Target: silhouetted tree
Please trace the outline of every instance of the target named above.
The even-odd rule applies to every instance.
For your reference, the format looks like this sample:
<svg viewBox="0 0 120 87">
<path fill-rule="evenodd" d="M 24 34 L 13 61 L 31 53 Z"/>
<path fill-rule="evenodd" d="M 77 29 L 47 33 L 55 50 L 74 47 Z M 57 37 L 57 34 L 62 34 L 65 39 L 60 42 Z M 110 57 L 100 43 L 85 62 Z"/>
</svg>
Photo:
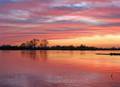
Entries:
<svg viewBox="0 0 120 87">
<path fill-rule="evenodd" d="M 45 40 L 41 40 L 40 43 L 40 47 L 47 47 L 48 45 L 48 41 L 44 39 Z"/>
<path fill-rule="evenodd" d="M 23 43 L 19 46 L 22 47 L 26 47 L 26 43 Z"/>
<path fill-rule="evenodd" d="M 49 47 L 48 45 L 48 43 L 49 45 L 48 40 L 42 39 L 44 40 L 33 39 L 29 41 L 27 41 L 24 43 L 23 43 L 19 46 L 5 45 L 0 46 L 0 50 L 27 50 L 25 49 L 30 50 L 120 50 L 120 47 L 116 48 L 117 47 L 107 48 L 100 48 L 89 46 L 83 45 L 83 44 L 79 46 L 71 46 L 73 45 L 69 46 L 63 46 L 57 45 L 59 46 L 53 46 Z M 117 54 L 110 54 L 113 55 L 119 55 Z"/>
<path fill-rule="evenodd" d="M 39 40 L 38 39 L 34 39 L 30 41 L 30 45 L 35 48 L 39 42 Z"/>
<path fill-rule="evenodd" d="M 34 39 L 32 40 L 31 40 L 21 44 L 21 47 L 28 47 L 33 48 L 37 47 L 37 46 L 39 42 L 39 40 L 38 39 Z"/>
</svg>

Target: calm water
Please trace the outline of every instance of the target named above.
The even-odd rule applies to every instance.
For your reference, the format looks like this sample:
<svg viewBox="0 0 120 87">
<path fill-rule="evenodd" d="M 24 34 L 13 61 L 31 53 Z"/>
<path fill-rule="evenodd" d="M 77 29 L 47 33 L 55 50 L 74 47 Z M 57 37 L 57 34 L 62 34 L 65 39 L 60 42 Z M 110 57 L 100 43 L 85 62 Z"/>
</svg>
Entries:
<svg viewBox="0 0 120 87">
<path fill-rule="evenodd" d="M 59 51 L 0 51 L 0 87 L 120 87 L 120 56 L 99 55 L 96 55 L 96 53 L 110 53 L 107 51 Z"/>
</svg>

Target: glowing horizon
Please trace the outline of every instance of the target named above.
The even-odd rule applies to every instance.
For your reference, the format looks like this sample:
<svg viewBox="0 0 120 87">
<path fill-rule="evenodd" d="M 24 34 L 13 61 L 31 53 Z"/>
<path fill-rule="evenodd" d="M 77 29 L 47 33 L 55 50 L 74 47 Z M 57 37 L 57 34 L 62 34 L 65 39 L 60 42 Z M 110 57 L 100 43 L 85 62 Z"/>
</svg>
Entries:
<svg viewBox="0 0 120 87">
<path fill-rule="evenodd" d="M 23 42 L 34 38 L 39 39 L 46 39 L 50 41 L 50 45 L 78 45 L 83 44 L 93 46 L 107 47 L 112 46 L 120 46 L 120 10 L 120 1 L 118 0 L 67 0 L 0 0 L 0 44 L 19 44 Z"/>
</svg>

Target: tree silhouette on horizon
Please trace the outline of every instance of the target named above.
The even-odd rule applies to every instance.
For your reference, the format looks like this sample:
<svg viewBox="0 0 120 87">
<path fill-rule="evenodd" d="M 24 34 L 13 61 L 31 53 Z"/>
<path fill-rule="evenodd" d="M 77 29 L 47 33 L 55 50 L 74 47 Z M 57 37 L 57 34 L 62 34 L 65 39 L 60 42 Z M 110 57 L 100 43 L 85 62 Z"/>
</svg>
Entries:
<svg viewBox="0 0 120 87">
<path fill-rule="evenodd" d="M 29 41 L 25 41 L 27 42 L 21 44 L 20 46 L 23 47 L 29 47 L 33 48 L 40 47 L 47 47 L 48 45 L 48 41 L 44 39 L 42 40 L 37 39 L 33 39 Z"/>
</svg>

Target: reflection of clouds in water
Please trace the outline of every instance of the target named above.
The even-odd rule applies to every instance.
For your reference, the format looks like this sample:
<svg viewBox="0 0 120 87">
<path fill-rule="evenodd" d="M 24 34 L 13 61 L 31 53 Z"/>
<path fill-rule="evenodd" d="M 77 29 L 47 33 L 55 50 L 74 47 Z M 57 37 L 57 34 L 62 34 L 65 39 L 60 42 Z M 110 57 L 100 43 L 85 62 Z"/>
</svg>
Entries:
<svg viewBox="0 0 120 87">
<path fill-rule="evenodd" d="M 36 76 L 28 75 L 24 74 L 26 75 L 22 74 L 17 74 L 19 75 L 14 75 L 4 76 L 0 77 L 0 87 L 62 87 L 58 85 L 62 85 L 63 84 L 58 84 L 50 83 L 46 81 L 44 81 L 44 79 L 40 77 Z"/>
<path fill-rule="evenodd" d="M 62 83 L 67 84 L 80 85 L 78 86 L 82 85 L 90 84 L 94 83 L 92 84 L 99 82 L 99 80 L 104 78 L 104 75 L 95 73 L 88 73 L 90 74 L 83 72 L 76 72 L 74 73 L 65 73 L 61 75 L 54 74 L 48 75 L 46 79 L 47 79 L 47 81 L 54 83 Z"/>
<path fill-rule="evenodd" d="M 34 60 L 41 59 L 43 61 L 47 61 L 48 55 L 47 51 L 45 50 L 38 51 L 34 50 L 32 51 L 21 51 L 21 55 L 24 57 L 34 59 Z"/>
<path fill-rule="evenodd" d="M 108 73 L 101 73 L 85 72 L 77 72 L 73 73 L 66 73 L 65 75 L 65 73 L 61 75 L 56 74 L 52 74 L 45 77 L 47 77 L 46 80 L 47 81 L 51 83 L 55 83 L 59 84 L 57 83 L 61 84 L 59 83 L 65 84 L 65 87 L 119 87 L 120 85 L 120 81 L 119 79 L 115 80 L 114 78 L 114 80 L 110 78 Z M 119 78 L 119 73 L 115 73 L 117 77 L 118 76 Z"/>
<path fill-rule="evenodd" d="M 96 52 L 91 53 L 90 51 L 89 52 L 71 51 L 38 51 L 32 50 L 34 51 L 8 51 L 0 52 L 0 63 L 1 67 L 0 71 L 0 75 L 7 73 L 10 73 L 7 75 L 0 76 L 0 87 L 120 87 L 120 74 L 119 70 L 114 70 L 114 67 L 110 67 L 113 65 L 118 64 L 120 59 L 116 57 L 103 56 L 103 59 L 101 56 L 97 55 L 93 55 Z M 47 63 L 42 64 L 42 61 L 47 61 Z M 117 68 L 119 68 L 119 64 L 118 66 L 114 66 Z M 38 61 L 33 63 L 33 60 Z M 92 57 L 93 58 L 88 58 L 91 57 L 91 55 L 92 53 Z M 22 74 L 23 73 L 28 73 L 26 74 Z M 99 73 L 99 69 L 101 69 L 100 71 Z M 21 74 L 17 74 L 19 72 Z M 46 59 L 49 58 L 49 60 Z M 115 63 L 112 62 L 116 61 L 115 62 Z M 84 68 L 85 70 L 85 71 L 83 70 Z M 17 73 L 16 74 L 12 74 L 15 73 Z M 108 64 L 111 63 L 113 64 Z M 88 70 L 91 69 L 90 71 Z M 78 63 L 78 67 L 77 65 Z M 79 65 L 80 63 L 80 67 Z M 5 68 L 5 72 L 4 70 Z M 97 71 L 98 69 L 98 73 Z"/>
<path fill-rule="evenodd" d="M 0 87 L 119 87 L 120 85 L 119 81 L 113 81 L 109 79 L 108 80 L 108 76 L 106 79 L 106 74 L 92 73 L 88 73 L 90 74 L 83 72 L 79 73 L 78 72 L 75 76 L 75 73 L 74 73 L 70 75 L 64 74 L 60 76 L 56 74 L 39 75 L 37 76 L 38 75 L 28 74 L 12 74 L 0 76 Z"/>
</svg>

